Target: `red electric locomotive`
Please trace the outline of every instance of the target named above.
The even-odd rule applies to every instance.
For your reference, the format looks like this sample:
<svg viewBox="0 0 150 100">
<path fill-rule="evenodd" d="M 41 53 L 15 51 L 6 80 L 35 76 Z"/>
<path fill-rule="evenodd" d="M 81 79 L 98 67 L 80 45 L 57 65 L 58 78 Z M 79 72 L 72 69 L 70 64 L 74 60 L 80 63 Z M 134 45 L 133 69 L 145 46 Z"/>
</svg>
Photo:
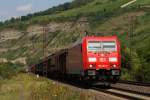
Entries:
<svg viewBox="0 0 150 100">
<path fill-rule="evenodd" d="M 57 76 L 64 76 L 64 78 L 69 78 L 67 77 L 78 79 L 85 81 L 85 80 L 89 82 L 89 83 L 98 82 L 107 82 L 111 83 L 111 82 L 115 83 L 119 80 L 121 68 L 120 66 L 121 64 L 120 45 L 120 43 L 116 36 L 107 36 L 101 37 L 87 36 L 82 39 L 81 43 L 79 43 L 69 48 L 64 49 L 54 53 L 38 64 L 35 65 L 31 67 L 32 71 L 33 72 L 37 74 L 47 73 L 47 75 L 52 76 L 56 75 Z"/>
<path fill-rule="evenodd" d="M 87 79 L 93 79 L 110 82 L 117 82 L 118 79 L 119 81 L 120 71 L 121 58 L 120 53 L 120 45 L 119 41 L 116 36 L 109 36 L 111 37 L 106 36 L 104 37 L 86 37 L 83 39 L 82 46 L 82 51 L 83 49 L 82 56 L 83 60 L 84 76 Z"/>
</svg>

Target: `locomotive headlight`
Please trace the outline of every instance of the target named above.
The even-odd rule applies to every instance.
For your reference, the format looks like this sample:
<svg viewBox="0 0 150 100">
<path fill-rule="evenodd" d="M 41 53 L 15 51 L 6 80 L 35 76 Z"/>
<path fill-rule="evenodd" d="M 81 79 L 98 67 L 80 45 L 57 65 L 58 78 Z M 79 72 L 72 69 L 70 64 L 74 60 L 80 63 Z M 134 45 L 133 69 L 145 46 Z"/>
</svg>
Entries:
<svg viewBox="0 0 150 100">
<path fill-rule="evenodd" d="M 90 68 L 94 67 L 92 66 L 94 65 L 89 65 Z"/>
<path fill-rule="evenodd" d="M 94 57 L 89 57 L 88 60 L 90 62 L 96 62 L 96 58 Z"/>
<path fill-rule="evenodd" d="M 112 65 L 113 69 L 114 68 L 118 67 L 116 65 Z"/>
<path fill-rule="evenodd" d="M 110 57 L 109 60 L 109 62 L 117 62 L 117 58 L 115 57 Z"/>
</svg>

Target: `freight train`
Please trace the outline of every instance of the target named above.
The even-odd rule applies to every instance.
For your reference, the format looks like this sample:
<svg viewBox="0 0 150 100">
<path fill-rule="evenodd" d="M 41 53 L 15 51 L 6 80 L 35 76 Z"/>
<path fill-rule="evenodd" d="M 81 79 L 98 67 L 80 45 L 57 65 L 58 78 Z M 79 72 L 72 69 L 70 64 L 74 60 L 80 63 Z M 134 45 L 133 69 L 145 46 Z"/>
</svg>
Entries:
<svg viewBox="0 0 150 100">
<path fill-rule="evenodd" d="M 82 81 L 85 81 L 91 84 L 98 82 L 116 83 L 119 80 L 121 72 L 121 58 L 120 47 L 120 43 L 117 37 L 117 36 L 87 36 L 82 38 L 81 42 L 76 44 L 71 47 L 58 51 L 50 55 L 41 61 L 40 63 L 30 66 L 30 71 L 33 73 L 41 75 L 53 76 L 62 77 L 67 79 L 69 78 Z"/>
</svg>

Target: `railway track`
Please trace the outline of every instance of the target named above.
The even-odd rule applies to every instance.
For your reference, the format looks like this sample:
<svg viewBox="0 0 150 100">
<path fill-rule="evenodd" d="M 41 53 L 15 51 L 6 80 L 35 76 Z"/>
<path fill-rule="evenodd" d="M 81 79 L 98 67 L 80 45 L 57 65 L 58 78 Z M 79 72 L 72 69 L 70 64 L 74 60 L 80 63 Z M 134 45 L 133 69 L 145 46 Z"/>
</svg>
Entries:
<svg viewBox="0 0 150 100">
<path fill-rule="evenodd" d="M 138 93 L 125 90 L 121 89 L 123 90 L 114 88 L 107 89 L 104 89 L 96 87 L 92 87 L 91 89 L 101 92 L 105 92 L 104 93 L 113 95 L 119 97 L 123 99 L 130 99 L 134 100 L 132 99 L 137 100 L 150 100 L 150 96 L 141 94 Z"/>
<path fill-rule="evenodd" d="M 120 80 L 118 83 L 128 84 L 141 86 L 149 86 L 150 88 L 150 83 L 143 83 L 131 81 Z"/>
<path fill-rule="evenodd" d="M 108 90 L 106 87 L 100 86 L 93 86 L 88 89 L 88 90 L 92 90 L 93 92 L 93 90 L 97 92 L 102 92 L 106 94 L 107 96 L 107 94 L 117 97 L 124 99 L 130 99 L 134 100 L 132 99 L 136 100 L 134 99 L 139 100 L 150 100 L 150 87 L 147 83 L 146 85 L 141 83 L 129 82 L 131 83 L 125 82 L 120 82 L 116 84 L 112 84 L 110 88 Z M 86 90 L 83 85 L 82 86 L 79 82 L 65 81 L 60 80 L 57 82 L 61 82 L 60 83 L 75 87 L 82 88 L 80 89 Z M 56 81 L 55 79 L 54 81 Z M 132 83 L 134 84 L 131 84 Z"/>
<path fill-rule="evenodd" d="M 132 88 L 135 86 L 137 89 L 137 86 L 138 86 L 138 88 L 142 90 L 144 89 L 142 85 L 141 87 L 142 84 L 139 86 L 137 85 L 130 86 L 132 85 L 125 83 L 121 83 L 122 84 L 124 84 L 129 85 L 127 86 L 131 88 L 129 89 L 125 87 L 117 87 L 119 86 L 115 84 L 113 85 L 108 89 L 106 87 L 100 86 L 93 86 L 89 88 L 89 90 L 93 90 L 98 92 L 102 92 L 106 94 L 107 96 L 107 94 L 117 97 L 124 99 L 144 100 L 150 100 L 150 93 L 149 93 L 150 91 L 148 90 L 147 90 L 143 92 L 144 91 L 139 91 L 135 90 L 135 88 Z M 69 81 L 62 82 L 61 80 L 61 83 L 70 85 L 86 90 L 88 89 L 83 88 L 85 87 L 79 84 L 80 83 L 68 82 Z M 146 88 L 150 88 L 149 86 L 143 86 Z M 120 85 L 120 82 L 119 84 Z"/>
<path fill-rule="evenodd" d="M 118 97 L 121 97 L 126 99 L 130 99 L 143 100 L 150 100 L 150 84 L 146 83 L 142 84 L 144 83 L 140 83 L 128 81 L 121 81 L 116 84 L 112 84 L 110 88 L 111 89 L 103 89 L 100 87 L 92 87 L 91 89 L 102 92 L 109 94 L 114 95 Z"/>
</svg>

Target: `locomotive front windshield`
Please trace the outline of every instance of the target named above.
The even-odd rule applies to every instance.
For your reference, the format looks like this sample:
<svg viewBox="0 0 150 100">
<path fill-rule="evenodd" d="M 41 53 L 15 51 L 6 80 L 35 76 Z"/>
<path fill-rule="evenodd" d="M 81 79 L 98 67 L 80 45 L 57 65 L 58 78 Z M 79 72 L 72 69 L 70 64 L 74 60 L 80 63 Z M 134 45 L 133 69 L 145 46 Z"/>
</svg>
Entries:
<svg viewBox="0 0 150 100">
<path fill-rule="evenodd" d="M 91 52 L 95 52 L 108 51 L 109 52 L 116 51 L 116 42 L 114 41 L 88 41 L 88 51 Z"/>
</svg>

